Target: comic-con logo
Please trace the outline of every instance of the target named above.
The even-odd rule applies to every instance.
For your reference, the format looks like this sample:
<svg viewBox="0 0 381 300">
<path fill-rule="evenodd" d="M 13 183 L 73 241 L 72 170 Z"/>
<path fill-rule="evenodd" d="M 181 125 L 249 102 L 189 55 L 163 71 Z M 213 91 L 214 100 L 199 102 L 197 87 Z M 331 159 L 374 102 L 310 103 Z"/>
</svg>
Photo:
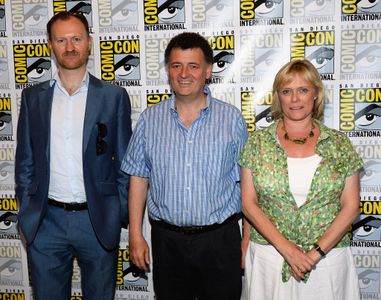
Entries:
<svg viewBox="0 0 381 300">
<path fill-rule="evenodd" d="M 41 35 L 45 34 L 46 29 L 46 25 L 48 21 L 48 5 L 47 0 L 32 1 L 19 0 L 14 1 L 10 1 L 11 5 L 11 12 L 12 26 L 13 36 L 32 36 Z"/>
<path fill-rule="evenodd" d="M 377 158 L 379 159 L 372 158 L 368 159 L 364 159 L 364 164 L 363 168 L 360 173 L 361 188 L 361 192 L 369 192 L 375 189 L 381 189 L 380 183 L 381 181 L 381 157 Z M 378 145 L 371 145 L 374 147 L 379 149 L 381 147 Z M 367 147 L 371 147 L 370 145 Z"/>
<path fill-rule="evenodd" d="M 3 243 L 0 247 L 0 284 L 4 286 L 23 286 L 22 258 L 22 252 L 20 243 Z"/>
<path fill-rule="evenodd" d="M 140 86 L 141 75 L 140 66 L 140 42 L 139 38 L 130 37 L 116 40 L 100 40 L 101 76 L 102 80 L 109 81 L 121 86 Z"/>
<path fill-rule="evenodd" d="M 118 254 L 117 279 L 117 290 L 124 290 L 144 292 L 148 292 L 148 277 L 146 273 L 138 268 L 130 262 L 129 249 L 119 249 Z"/>
<path fill-rule="evenodd" d="M 9 96 L 3 97 L 2 98 L 0 94 L 0 141 L 13 141 L 13 129 L 12 118 L 11 103 L 11 99 Z"/>
<path fill-rule="evenodd" d="M 25 292 L 17 289 L 6 289 L 6 291 L 4 291 L 0 292 L 0 299 L 7 299 L 12 300 L 10 299 L 24 300 L 26 299 Z"/>
<path fill-rule="evenodd" d="M 381 220 L 380 216 L 381 212 L 381 201 L 360 201 L 360 215 L 356 219 L 352 225 L 351 232 L 352 236 L 351 246 L 374 247 L 381 247 Z"/>
<path fill-rule="evenodd" d="M 142 100 L 141 91 L 139 90 L 135 90 L 129 89 L 128 92 L 130 100 L 131 106 L 131 114 L 132 128 L 134 128 L 140 115 L 142 111 Z"/>
<path fill-rule="evenodd" d="M 4 198 L 0 198 L 0 239 L 19 239 L 19 236 L 17 226 L 17 215 L 18 209 L 17 200 L 14 198 L 8 198 L 2 197 Z"/>
<path fill-rule="evenodd" d="M 254 88 L 247 88 L 241 88 L 241 112 L 244 118 L 249 132 L 262 129 L 268 127 L 274 121 L 271 109 L 272 99 L 272 91 L 261 92 L 263 91 L 255 91 Z"/>
<path fill-rule="evenodd" d="M 272 112 L 271 107 L 273 100 L 272 91 L 267 91 L 263 93 L 257 93 L 255 101 L 256 105 L 256 109 L 255 124 L 257 130 L 260 130 L 265 128 L 272 124 L 274 120 Z"/>
<path fill-rule="evenodd" d="M 341 48 L 340 63 L 341 79 L 347 80 L 352 79 L 377 79 L 381 78 L 381 28 L 366 28 L 362 29 L 341 29 Z"/>
<path fill-rule="evenodd" d="M 168 99 L 171 97 L 171 92 L 168 90 L 166 89 L 162 91 L 156 90 L 148 90 L 146 91 L 147 107 L 149 107 Z"/>
<path fill-rule="evenodd" d="M 338 93 L 336 86 L 325 83 L 324 107 L 324 108 L 322 120 L 325 125 L 329 127 L 334 128 L 335 127 L 334 120 L 334 112 L 333 110 L 334 106 L 333 103 L 335 98 L 336 100 L 338 96 L 334 96 L 335 91 L 336 92 Z"/>
<path fill-rule="evenodd" d="M 357 271 L 360 291 L 364 299 L 379 299 L 380 287 L 380 266 L 381 268 L 380 260 L 381 258 L 379 254 L 369 253 L 371 251 L 364 251 L 363 253 L 354 254 L 353 257 Z"/>
<path fill-rule="evenodd" d="M 172 0 L 144 0 L 143 5 L 145 30 L 149 31 L 168 30 L 185 29 L 184 25 L 185 21 L 185 0 L 174 1 Z"/>
<path fill-rule="evenodd" d="M 207 38 L 208 41 L 213 51 L 214 60 L 212 74 L 210 81 L 212 83 L 234 82 L 234 72 L 231 66 L 233 64 L 235 55 L 235 40 L 234 31 L 226 34 L 222 33 L 213 35 Z"/>
<path fill-rule="evenodd" d="M 266 25 L 283 25 L 284 7 L 284 0 L 274 0 L 270 1 L 264 0 L 240 0 L 240 26 Z"/>
<path fill-rule="evenodd" d="M 284 52 L 283 32 L 271 33 L 251 34 L 242 33 L 240 38 L 241 42 L 241 62 L 240 66 L 241 80 L 242 83 L 257 82 L 261 80 L 265 77 L 273 77 L 276 71 L 281 67 L 284 62 L 285 50 Z"/>
<path fill-rule="evenodd" d="M 9 71 L 8 66 L 9 62 L 8 61 L 7 48 L 6 44 L 2 44 L 1 42 L 0 47 L 0 88 L 4 88 L 5 89 L 9 88 L 9 74 L 8 76 Z"/>
<path fill-rule="evenodd" d="M 375 20 L 379 20 L 381 15 L 381 1 L 367 1 L 345 0 L 341 0 L 341 21 L 362 21 Z"/>
<path fill-rule="evenodd" d="M 358 137 L 371 137 L 370 134 L 378 136 L 381 128 L 381 89 L 378 87 L 369 87 L 357 88 L 342 86 L 340 90 L 340 131 L 347 131 L 360 130 L 363 132 L 357 133 Z M 350 137 L 355 137 L 355 134 L 351 134 Z"/>
<path fill-rule="evenodd" d="M 254 91 L 242 89 L 241 90 L 240 96 L 241 100 L 241 112 L 245 120 L 246 125 L 249 132 L 251 132 L 255 131 L 255 104 Z"/>
<path fill-rule="evenodd" d="M 360 171 L 360 191 L 363 195 L 364 193 L 371 194 L 377 194 L 381 193 L 381 154 L 381 145 L 379 137 L 373 139 L 371 138 L 361 139 L 359 144 L 354 145 L 356 151 L 364 161 L 363 167 Z"/>
<path fill-rule="evenodd" d="M 317 69 L 322 80 L 333 80 L 334 68 L 335 39 L 335 34 L 334 30 L 328 30 L 324 31 L 294 32 L 290 34 L 291 60 L 294 60 L 304 58 L 308 59 Z"/>
<path fill-rule="evenodd" d="M 73 270 L 71 283 L 72 289 L 72 291 L 76 291 L 81 290 L 81 275 L 80 268 L 78 263 L 78 259 L 75 259 L 73 262 Z"/>
<path fill-rule="evenodd" d="M 325 16 L 334 15 L 335 11 L 335 1 L 333 0 L 322 1 L 310 0 L 290 0 L 290 14 L 291 18 L 309 17 L 318 16 Z M 321 21 L 321 19 L 317 19 Z M 322 19 L 326 21 L 326 19 Z"/>
<path fill-rule="evenodd" d="M 14 190 L 15 185 L 14 184 L 14 166 L 15 152 L 13 146 L 8 146 L 10 147 L 4 147 L 0 148 L 0 190 L 2 191 L 6 191 L 10 192 Z"/>
<path fill-rule="evenodd" d="M 5 30 L 6 32 L 6 22 L 5 5 L 5 0 L 0 0 L 0 37 L 5 37 L 6 35 Z"/>
<path fill-rule="evenodd" d="M 192 28 L 196 29 L 200 29 L 208 27 L 214 27 L 216 26 L 221 27 L 223 26 L 230 27 L 234 25 L 233 14 L 236 8 L 236 3 L 239 1 L 223 0 L 216 1 L 214 0 L 193 0 L 191 4 L 192 6 Z"/>
<path fill-rule="evenodd" d="M 15 77 L 16 89 L 22 89 L 29 86 L 51 79 L 52 75 L 51 60 L 50 54 L 50 50 L 47 43 L 23 43 L 18 41 L 14 41 L 13 49 L 14 63 L 14 69 Z"/>
<path fill-rule="evenodd" d="M 170 39 L 170 36 L 159 36 L 161 37 L 156 36 L 146 36 L 145 41 L 145 57 L 146 79 L 146 85 L 151 86 L 165 85 L 168 83 L 165 65 L 164 53 L 167 45 Z"/>
<path fill-rule="evenodd" d="M 139 5 L 137 0 L 103 0 L 98 2 L 98 15 L 100 31 L 103 32 L 112 32 L 121 31 L 124 29 L 128 28 L 131 30 L 137 30 L 138 20 L 139 13 L 138 12 Z"/>
<path fill-rule="evenodd" d="M 232 84 L 225 84 L 223 85 L 210 85 L 209 87 L 211 92 L 214 97 L 225 102 L 230 104 L 234 106 L 236 104 L 235 100 L 236 96 L 235 86 Z"/>
<path fill-rule="evenodd" d="M 69 11 L 74 13 L 81 14 L 86 18 L 89 25 L 90 29 L 93 27 L 92 8 L 92 4 L 90 0 L 63 0 L 65 1 L 59 0 L 53 0 L 53 10 L 54 14 L 56 14 L 63 11 Z"/>
</svg>

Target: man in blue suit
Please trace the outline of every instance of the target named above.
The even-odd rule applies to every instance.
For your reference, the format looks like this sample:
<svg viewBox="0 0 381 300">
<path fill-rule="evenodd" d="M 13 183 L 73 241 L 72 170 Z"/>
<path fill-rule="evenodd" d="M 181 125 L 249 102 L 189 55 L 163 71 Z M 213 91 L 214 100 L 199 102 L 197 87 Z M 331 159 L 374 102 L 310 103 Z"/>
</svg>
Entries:
<svg viewBox="0 0 381 300">
<path fill-rule="evenodd" d="M 87 21 L 82 15 L 64 12 L 54 16 L 47 24 L 48 42 L 57 63 L 57 73 L 52 80 L 23 90 L 17 134 L 16 167 L 16 194 L 20 204 L 19 215 L 19 223 L 27 244 L 28 257 L 31 266 L 34 295 L 36 300 L 65 300 L 70 299 L 73 258 L 77 257 L 81 272 L 82 292 L 85 299 L 113 299 L 115 288 L 118 247 L 122 222 L 127 224 L 127 202 L 128 178 L 119 168 L 131 134 L 131 110 L 129 98 L 126 91 L 122 88 L 102 82 L 87 72 L 86 67 L 91 48 L 92 42 Z"/>
</svg>

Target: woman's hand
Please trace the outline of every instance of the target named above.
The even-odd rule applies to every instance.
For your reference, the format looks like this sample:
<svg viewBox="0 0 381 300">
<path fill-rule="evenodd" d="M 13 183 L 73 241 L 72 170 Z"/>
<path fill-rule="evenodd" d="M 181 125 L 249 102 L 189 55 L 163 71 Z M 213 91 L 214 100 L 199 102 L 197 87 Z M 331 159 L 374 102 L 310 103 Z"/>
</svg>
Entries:
<svg viewBox="0 0 381 300">
<path fill-rule="evenodd" d="M 241 268 L 244 269 L 245 269 L 245 260 L 248 247 L 249 243 L 249 240 L 245 239 L 244 238 L 241 242 L 241 250 L 242 254 L 241 261 Z"/>
<path fill-rule="evenodd" d="M 311 271 L 316 264 L 314 260 L 298 246 L 291 242 L 288 242 L 284 248 L 281 253 L 284 258 L 287 262 L 290 268 L 293 277 L 298 281 L 304 279 L 304 274 Z"/>
<path fill-rule="evenodd" d="M 242 224 L 242 233 L 241 250 L 242 254 L 241 261 L 241 268 L 244 269 L 245 269 L 245 261 L 247 250 L 249 245 L 250 237 L 250 230 L 251 226 L 247 219 L 244 216 Z"/>
</svg>

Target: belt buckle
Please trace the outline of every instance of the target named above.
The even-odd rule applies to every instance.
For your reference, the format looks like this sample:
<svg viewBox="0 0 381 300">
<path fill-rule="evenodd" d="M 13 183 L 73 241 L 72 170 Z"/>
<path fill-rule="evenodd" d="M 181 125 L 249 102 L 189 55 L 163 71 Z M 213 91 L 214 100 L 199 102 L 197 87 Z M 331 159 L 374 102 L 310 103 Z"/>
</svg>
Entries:
<svg viewBox="0 0 381 300">
<path fill-rule="evenodd" d="M 186 227 L 182 227 L 181 230 L 182 228 L 181 232 L 184 234 L 194 234 L 202 231 L 202 227 L 198 228 L 195 226 L 188 226 Z"/>
<path fill-rule="evenodd" d="M 213 225 L 204 225 L 202 226 L 194 226 L 182 227 L 181 233 L 182 232 L 184 234 L 195 234 L 202 233 L 210 231 L 213 227 Z"/>
<path fill-rule="evenodd" d="M 80 207 L 80 204 L 78 203 L 64 203 L 64 210 L 73 212 L 78 211 L 80 210 L 78 209 L 76 209 Z"/>
</svg>

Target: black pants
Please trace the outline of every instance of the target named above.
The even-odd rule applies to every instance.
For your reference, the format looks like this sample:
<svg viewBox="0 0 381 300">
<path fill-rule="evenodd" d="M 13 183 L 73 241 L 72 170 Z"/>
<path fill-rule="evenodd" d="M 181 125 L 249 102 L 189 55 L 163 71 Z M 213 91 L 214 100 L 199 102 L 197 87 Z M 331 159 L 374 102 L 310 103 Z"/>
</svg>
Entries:
<svg viewBox="0 0 381 300">
<path fill-rule="evenodd" d="M 152 224 L 153 277 L 155 293 L 158 300 L 240 300 L 242 286 L 241 271 L 241 238 L 239 226 L 237 221 L 226 224 L 215 230 L 203 233 L 191 234 L 186 234 L 177 232 Z"/>
</svg>

